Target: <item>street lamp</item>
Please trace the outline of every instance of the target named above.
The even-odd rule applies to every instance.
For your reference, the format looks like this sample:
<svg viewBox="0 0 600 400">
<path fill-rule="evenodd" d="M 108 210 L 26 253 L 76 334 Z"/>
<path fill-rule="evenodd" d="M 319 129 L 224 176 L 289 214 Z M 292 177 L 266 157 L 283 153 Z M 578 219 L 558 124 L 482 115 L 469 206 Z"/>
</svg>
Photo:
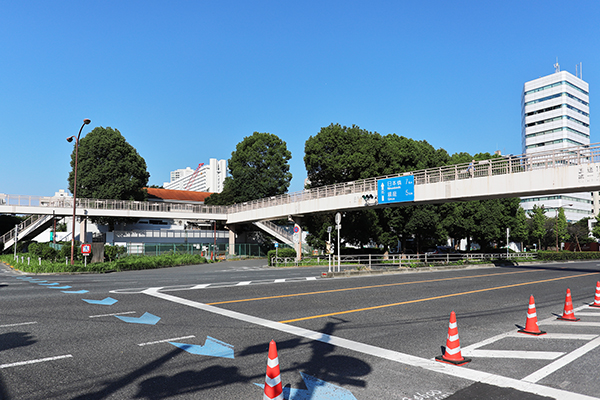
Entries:
<svg viewBox="0 0 600 400">
<path fill-rule="evenodd" d="M 76 152 L 74 172 L 74 179 L 73 202 L 72 230 L 71 251 L 71 265 L 75 264 L 74 263 L 74 239 L 75 229 L 76 207 L 76 202 L 77 180 L 78 156 L 79 137 L 82 131 L 83 127 L 91 122 L 91 120 L 87 118 L 83 120 L 83 123 L 76 138 L 74 135 L 65 139 L 70 143 L 75 139 Z"/>
</svg>

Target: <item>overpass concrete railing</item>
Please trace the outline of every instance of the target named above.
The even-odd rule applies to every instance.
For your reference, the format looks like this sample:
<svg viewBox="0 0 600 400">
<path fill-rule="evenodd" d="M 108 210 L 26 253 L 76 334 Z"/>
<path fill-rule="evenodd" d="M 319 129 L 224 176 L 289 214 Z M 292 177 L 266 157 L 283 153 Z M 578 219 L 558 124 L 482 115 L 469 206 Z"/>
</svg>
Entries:
<svg viewBox="0 0 600 400">
<path fill-rule="evenodd" d="M 201 214 L 197 217 L 190 218 L 199 218 L 203 215 L 209 215 L 213 219 L 225 220 L 227 212 L 227 207 L 221 206 L 212 206 L 184 203 L 116 200 L 106 199 L 95 199 L 77 198 L 77 215 L 82 215 L 86 209 L 89 215 L 110 216 L 111 211 L 120 212 L 127 211 L 138 217 L 143 212 L 147 218 L 152 216 L 148 213 L 162 213 L 171 214 L 174 219 L 179 217 L 172 214 L 187 216 L 191 214 Z M 54 209 L 56 215 L 72 215 L 73 202 L 72 198 L 54 199 L 48 197 L 15 195 L 1 195 L 0 200 L 0 209 L 5 209 L 13 207 L 30 207 L 35 208 L 37 214 L 52 214 Z"/>
<path fill-rule="evenodd" d="M 383 176 L 307 189 L 302 191 L 232 205 L 228 209 L 228 215 L 270 207 L 275 207 L 307 201 L 354 194 L 377 193 L 377 181 L 381 179 L 413 175 L 415 186 L 436 183 L 523 173 L 532 171 L 552 169 L 559 167 L 596 163 L 600 162 L 600 144 L 595 144 L 588 146 L 580 146 L 526 155 L 512 155 L 475 162 L 471 168 L 470 163 L 466 163 Z"/>
<path fill-rule="evenodd" d="M 468 163 L 383 176 L 307 189 L 302 191 L 228 206 L 210 206 L 185 203 L 127 201 L 77 198 L 77 215 L 104 216 L 222 220 L 230 224 L 269 220 L 307 213 L 359 209 L 369 206 L 378 206 L 376 199 L 370 202 L 362 200 L 361 195 L 377 193 L 377 180 L 408 175 L 414 176 L 415 194 L 415 203 L 420 203 L 534 195 L 540 193 L 561 193 L 600 190 L 600 145 L 595 144 L 525 155 L 507 156 L 476 162 L 472 166 Z M 58 199 L 36 196 L 0 195 L 0 213 L 70 215 L 72 211 L 72 198 Z"/>
</svg>

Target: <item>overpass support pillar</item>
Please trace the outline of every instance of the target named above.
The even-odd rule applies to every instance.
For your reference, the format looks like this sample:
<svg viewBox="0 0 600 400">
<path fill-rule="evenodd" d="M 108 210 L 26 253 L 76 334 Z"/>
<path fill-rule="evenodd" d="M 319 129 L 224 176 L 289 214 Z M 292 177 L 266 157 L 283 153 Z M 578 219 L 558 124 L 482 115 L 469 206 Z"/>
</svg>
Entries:
<svg viewBox="0 0 600 400">
<path fill-rule="evenodd" d="M 87 229 L 87 218 L 85 217 L 81 217 L 80 222 L 80 233 L 79 240 L 82 244 L 86 243 Z"/>
<path fill-rule="evenodd" d="M 302 245 L 303 235 L 302 222 L 303 218 L 299 216 L 289 216 L 288 219 L 294 223 L 294 231 L 293 236 L 294 248 L 296 252 L 296 258 L 299 262 L 302 258 Z"/>
<path fill-rule="evenodd" d="M 233 225 L 229 226 L 229 224 L 226 228 L 228 229 L 229 233 L 229 255 L 233 256 L 234 254 L 235 256 L 235 238 L 236 240 L 235 226 Z"/>
</svg>

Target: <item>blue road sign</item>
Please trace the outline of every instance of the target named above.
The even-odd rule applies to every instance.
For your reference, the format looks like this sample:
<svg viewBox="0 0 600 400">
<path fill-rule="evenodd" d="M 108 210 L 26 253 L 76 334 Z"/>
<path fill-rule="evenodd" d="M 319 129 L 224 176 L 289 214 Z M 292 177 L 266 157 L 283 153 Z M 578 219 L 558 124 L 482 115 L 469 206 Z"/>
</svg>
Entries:
<svg viewBox="0 0 600 400">
<path fill-rule="evenodd" d="M 114 304 L 119 300 L 114 299 L 110 297 L 108 297 L 102 300 L 82 299 L 84 301 L 90 304 L 101 305 L 109 305 L 109 306 Z"/>
<path fill-rule="evenodd" d="M 138 318 L 134 317 L 114 316 L 125 322 L 130 323 L 146 324 L 151 325 L 155 325 L 161 318 L 147 312 L 142 315 L 142 316 Z"/>
<path fill-rule="evenodd" d="M 218 340 L 209 336 L 208 335 L 204 345 L 205 346 L 189 344 L 173 342 L 168 342 L 171 344 L 191 354 L 197 355 L 201 355 L 234 359 L 234 351 L 233 346 L 224 342 Z"/>
<path fill-rule="evenodd" d="M 414 175 L 408 175 L 404 176 L 377 180 L 378 196 L 378 204 L 385 204 L 390 203 L 414 201 Z"/>
<path fill-rule="evenodd" d="M 356 400 L 356 398 L 351 392 L 346 389 L 329 383 L 301 372 L 300 373 L 307 389 L 299 389 L 287 387 L 287 386 L 283 388 L 283 399 L 304 400 Z M 258 384 L 254 384 L 264 389 L 264 384 Z"/>
</svg>

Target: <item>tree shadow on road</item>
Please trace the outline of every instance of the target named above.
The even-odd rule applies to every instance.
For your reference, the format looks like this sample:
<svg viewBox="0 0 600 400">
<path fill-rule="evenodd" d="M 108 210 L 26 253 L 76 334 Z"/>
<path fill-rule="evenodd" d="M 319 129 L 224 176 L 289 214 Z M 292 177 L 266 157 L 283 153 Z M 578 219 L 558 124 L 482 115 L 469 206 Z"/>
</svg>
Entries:
<svg viewBox="0 0 600 400">
<path fill-rule="evenodd" d="M 28 346 L 36 343 L 37 341 L 35 340 L 33 335 L 27 332 L 10 332 L 8 333 L 0 334 L 0 351 L 8 350 L 9 349 Z"/>
</svg>

